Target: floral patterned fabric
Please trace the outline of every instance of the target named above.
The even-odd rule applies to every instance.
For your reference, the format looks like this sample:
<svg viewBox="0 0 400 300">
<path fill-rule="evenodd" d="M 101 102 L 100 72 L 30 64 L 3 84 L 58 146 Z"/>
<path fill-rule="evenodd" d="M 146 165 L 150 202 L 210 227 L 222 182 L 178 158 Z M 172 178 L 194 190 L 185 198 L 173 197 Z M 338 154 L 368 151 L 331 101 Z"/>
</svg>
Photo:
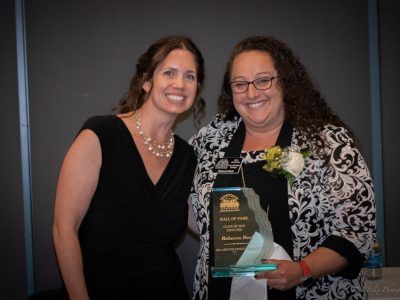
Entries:
<svg viewBox="0 0 400 300">
<path fill-rule="evenodd" d="M 299 176 L 294 179 L 292 187 L 288 191 L 289 214 L 291 221 L 291 230 L 293 234 L 293 259 L 299 260 L 306 256 L 326 241 L 328 237 L 337 237 L 345 239 L 353 244 L 364 258 L 371 248 L 375 232 L 375 201 L 372 182 L 368 168 L 363 158 L 344 128 L 332 126 L 325 126 L 322 133 L 326 140 L 325 156 L 322 158 L 313 153 L 307 158 L 305 167 Z M 207 299 L 207 285 L 209 273 L 208 261 L 209 257 L 209 213 L 210 193 L 217 174 L 214 167 L 217 159 L 225 156 L 225 150 L 242 120 L 238 117 L 232 121 L 223 121 L 220 115 L 217 115 L 208 126 L 202 128 L 190 141 L 195 151 L 198 162 L 190 197 L 200 235 L 200 247 L 194 281 L 194 290 L 193 299 Z M 352 279 L 339 274 L 320 277 L 310 288 L 296 287 L 297 299 L 367 299 L 364 283 L 364 278 L 361 273 Z M 300 152 L 309 148 L 308 144 L 299 132 L 294 127 L 291 143 L 293 149 Z"/>
</svg>

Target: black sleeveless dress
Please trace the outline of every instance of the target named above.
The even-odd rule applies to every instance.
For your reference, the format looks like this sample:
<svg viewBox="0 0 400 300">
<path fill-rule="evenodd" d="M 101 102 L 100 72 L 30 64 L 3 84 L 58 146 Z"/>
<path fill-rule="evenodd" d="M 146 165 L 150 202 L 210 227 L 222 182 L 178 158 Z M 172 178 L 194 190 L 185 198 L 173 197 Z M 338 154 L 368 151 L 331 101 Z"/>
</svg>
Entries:
<svg viewBox="0 0 400 300">
<path fill-rule="evenodd" d="M 81 130 L 90 129 L 99 137 L 102 154 L 102 164 L 97 188 L 87 213 L 79 229 L 79 235 L 82 251 L 85 280 L 91 300 L 102 299 L 190 299 L 185 286 L 182 268 L 174 247 L 175 242 L 181 237 L 187 226 L 187 202 L 196 162 L 192 148 L 182 139 L 175 135 L 175 147 L 174 152 L 164 172 L 155 186 L 148 175 L 130 132 L 121 119 L 115 115 L 92 117 L 86 121 Z"/>
</svg>

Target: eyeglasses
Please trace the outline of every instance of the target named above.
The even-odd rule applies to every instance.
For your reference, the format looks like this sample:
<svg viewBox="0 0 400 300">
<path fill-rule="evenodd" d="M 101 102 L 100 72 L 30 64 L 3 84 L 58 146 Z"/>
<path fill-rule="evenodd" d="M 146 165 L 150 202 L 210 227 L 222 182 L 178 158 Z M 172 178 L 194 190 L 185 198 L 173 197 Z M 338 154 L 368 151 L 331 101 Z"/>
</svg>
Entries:
<svg viewBox="0 0 400 300">
<path fill-rule="evenodd" d="M 234 81 L 230 83 L 233 93 L 243 93 L 247 91 L 249 86 L 249 84 L 253 84 L 254 87 L 258 90 L 266 90 L 270 88 L 271 88 L 273 79 L 275 79 L 279 76 L 276 76 L 272 77 L 264 77 L 258 78 L 252 81 Z"/>
</svg>

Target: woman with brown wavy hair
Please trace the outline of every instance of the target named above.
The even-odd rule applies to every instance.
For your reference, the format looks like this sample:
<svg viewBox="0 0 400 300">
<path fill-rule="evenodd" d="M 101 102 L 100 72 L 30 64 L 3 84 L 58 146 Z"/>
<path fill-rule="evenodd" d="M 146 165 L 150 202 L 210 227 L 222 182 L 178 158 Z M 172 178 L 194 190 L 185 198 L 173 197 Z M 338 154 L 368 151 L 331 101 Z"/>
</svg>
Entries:
<svg viewBox="0 0 400 300">
<path fill-rule="evenodd" d="M 210 248 L 210 223 L 209 214 L 212 191 L 214 187 L 245 187 L 254 190 L 271 223 L 274 242 L 284 248 L 289 257 L 282 259 L 264 258 L 257 263 L 272 263 L 277 265 L 276 270 L 257 273 L 255 281 L 266 278 L 265 293 L 270 299 L 366 299 L 366 292 L 360 271 L 367 253 L 371 248 L 375 232 L 375 202 L 372 182 L 368 168 L 354 141 L 354 134 L 328 106 L 298 58 L 286 44 L 273 37 L 255 36 L 242 40 L 235 46 L 227 65 L 218 104 L 219 112 L 210 123 L 199 131 L 190 141 L 198 158 L 191 198 L 194 213 L 200 235 L 200 247 L 194 285 L 194 299 L 238 299 L 235 279 L 211 277 L 210 259 L 213 255 Z M 238 174 L 227 174 L 218 170 L 217 164 L 223 157 L 236 158 L 242 162 Z M 262 294 L 257 298 L 250 288 L 246 299 L 266 299 Z"/>
<path fill-rule="evenodd" d="M 203 101 L 200 96 L 204 80 L 203 56 L 191 39 L 181 36 L 168 36 L 157 41 L 140 57 L 136 66 L 136 73 L 131 82 L 128 95 L 124 97 L 117 108 L 117 114 L 91 117 L 84 124 L 66 155 L 61 170 L 57 188 L 53 231 L 56 252 L 63 280 L 70 299 L 138 299 L 144 297 L 148 299 L 190 299 L 185 286 L 181 264 L 174 248 L 175 243 L 186 229 L 188 213 L 187 201 L 196 163 L 192 147 L 172 132 L 177 116 L 191 109 L 193 105 L 201 107 Z"/>
</svg>

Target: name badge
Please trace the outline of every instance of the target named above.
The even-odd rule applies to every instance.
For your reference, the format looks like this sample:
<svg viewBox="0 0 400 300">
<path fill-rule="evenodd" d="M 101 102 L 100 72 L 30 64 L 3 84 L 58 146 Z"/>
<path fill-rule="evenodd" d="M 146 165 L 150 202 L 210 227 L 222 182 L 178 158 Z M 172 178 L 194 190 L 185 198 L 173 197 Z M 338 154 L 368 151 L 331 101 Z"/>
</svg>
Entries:
<svg viewBox="0 0 400 300">
<path fill-rule="evenodd" d="M 225 157 L 217 160 L 216 167 L 215 167 L 217 171 L 218 174 L 238 174 L 240 170 L 242 161 L 242 157 Z"/>
</svg>

